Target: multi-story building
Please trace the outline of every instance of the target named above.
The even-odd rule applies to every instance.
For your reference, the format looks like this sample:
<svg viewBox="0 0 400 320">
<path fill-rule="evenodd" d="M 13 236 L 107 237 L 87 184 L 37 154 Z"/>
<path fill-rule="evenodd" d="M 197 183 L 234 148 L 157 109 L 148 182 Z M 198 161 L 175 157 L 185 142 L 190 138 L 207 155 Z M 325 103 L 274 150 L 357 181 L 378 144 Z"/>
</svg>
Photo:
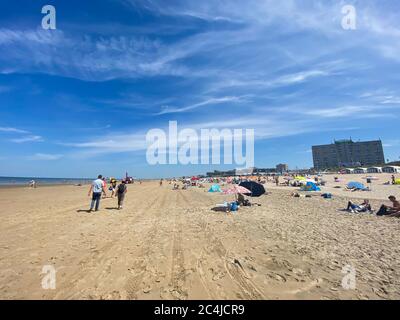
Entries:
<svg viewBox="0 0 400 320">
<path fill-rule="evenodd" d="M 336 141 L 332 144 L 326 145 L 313 146 L 312 149 L 314 168 L 318 170 L 325 169 L 343 167 L 368 166 L 380 165 L 385 164 L 384 154 L 381 140 L 360 142 L 355 142 L 351 140 L 342 140 Z"/>
<path fill-rule="evenodd" d="M 222 171 L 214 170 L 214 172 L 208 172 L 206 173 L 207 177 L 225 177 L 234 176 L 236 174 L 236 170 Z"/>
<path fill-rule="evenodd" d="M 281 174 L 289 171 L 288 165 L 286 164 L 278 164 L 276 167 L 276 171 L 277 173 L 281 173 Z"/>
</svg>

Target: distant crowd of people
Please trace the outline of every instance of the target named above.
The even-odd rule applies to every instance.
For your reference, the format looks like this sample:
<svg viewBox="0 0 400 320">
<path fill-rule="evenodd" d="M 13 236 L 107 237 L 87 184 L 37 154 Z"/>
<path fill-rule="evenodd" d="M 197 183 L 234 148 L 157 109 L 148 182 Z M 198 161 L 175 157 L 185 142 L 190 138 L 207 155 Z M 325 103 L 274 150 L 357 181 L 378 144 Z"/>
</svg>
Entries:
<svg viewBox="0 0 400 320">
<path fill-rule="evenodd" d="M 106 179 L 100 174 L 97 179 L 92 182 L 88 195 L 91 196 L 91 200 L 89 212 L 98 211 L 100 206 L 100 200 L 107 197 L 107 187 Z M 117 206 L 118 210 L 122 210 L 126 194 L 128 190 L 125 179 L 118 184 L 117 179 L 110 179 L 110 186 L 108 189 L 111 193 L 111 198 L 117 198 Z M 174 179 L 176 178 L 167 180 L 168 184 L 173 185 L 173 190 L 186 190 L 191 186 L 204 187 L 204 183 L 209 182 L 215 182 L 217 180 L 213 178 L 209 181 L 204 181 L 200 179 L 193 180 L 187 179 Z M 377 216 L 400 217 L 400 202 L 392 195 L 388 198 L 392 205 L 387 205 L 383 204 L 376 213 Z M 362 213 L 366 212 L 371 213 L 375 213 L 368 199 L 366 199 L 361 203 L 356 203 L 349 201 L 345 210 L 352 213 Z M 228 182 L 234 184 L 236 184 L 244 181 L 245 179 L 236 177 L 229 180 L 220 177 L 217 181 L 223 183 Z M 271 182 L 275 183 L 277 186 L 280 185 L 280 176 L 271 177 Z M 264 183 L 270 179 L 268 177 L 258 178 L 258 183 Z M 315 177 L 315 184 L 321 184 L 322 181 L 320 177 Z M 238 198 L 238 204 L 242 205 L 246 205 L 245 200 Z M 393 174 L 391 183 L 395 184 L 396 180 L 395 176 Z M 160 179 L 159 184 L 160 188 L 164 183 L 164 179 Z M 31 181 L 30 186 L 35 187 L 35 182 Z M 333 180 L 338 181 L 337 176 Z"/>
</svg>

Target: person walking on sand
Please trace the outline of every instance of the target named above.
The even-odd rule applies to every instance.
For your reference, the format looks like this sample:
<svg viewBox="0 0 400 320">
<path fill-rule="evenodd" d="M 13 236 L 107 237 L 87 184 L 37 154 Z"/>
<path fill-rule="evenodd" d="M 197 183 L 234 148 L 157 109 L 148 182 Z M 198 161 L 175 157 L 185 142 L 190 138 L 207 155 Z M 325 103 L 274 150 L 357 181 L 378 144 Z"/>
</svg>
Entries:
<svg viewBox="0 0 400 320">
<path fill-rule="evenodd" d="M 89 212 L 93 211 L 93 208 L 95 208 L 95 211 L 99 211 L 99 209 L 100 201 L 102 193 L 105 193 L 105 189 L 102 178 L 102 175 L 99 175 L 97 179 L 92 182 L 88 195 L 89 197 L 92 193 L 92 198 L 90 207 Z"/>
<path fill-rule="evenodd" d="M 127 188 L 126 184 L 124 180 L 123 179 L 120 185 L 119 185 L 117 189 L 118 205 L 118 210 L 121 210 L 123 208 L 123 204 L 125 196 L 127 192 Z"/>
<path fill-rule="evenodd" d="M 112 199 L 114 197 L 117 196 L 116 190 L 117 186 L 117 181 L 116 179 L 112 179 L 111 182 L 110 191 L 112 191 L 111 196 Z"/>
</svg>

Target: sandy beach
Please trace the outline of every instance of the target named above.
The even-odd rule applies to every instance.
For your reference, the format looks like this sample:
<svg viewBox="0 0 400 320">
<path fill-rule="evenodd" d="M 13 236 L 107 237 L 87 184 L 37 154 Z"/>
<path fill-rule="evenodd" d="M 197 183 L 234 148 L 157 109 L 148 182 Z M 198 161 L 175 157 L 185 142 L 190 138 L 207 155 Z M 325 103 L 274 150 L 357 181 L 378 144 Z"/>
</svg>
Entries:
<svg viewBox="0 0 400 320">
<path fill-rule="evenodd" d="M 317 192 L 310 198 L 294 198 L 290 195 L 296 188 L 274 187 L 272 183 L 267 183 L 268 194 L 251 200 L 262 205 L 242 208 L 237 214 L 216 212 L 209 210 L 216 204 L 233 198 L 225 195 L 207 193 L 205 189 L 196 188 L 173 191 L 171 185 L 158 186 L 157 182 L 129 185 L 124 209 L 118 212 L 115 199 L 102 199 L 101 212 L 87 213 L 89 202 L 87 186 L 58 186 L 33 188 L 0 188 L 1 223 L 0 230 L 0 299 L 400 299 L 400 218 L 381 218 L 368 214 L 352 214 L 341 211 L 349 200 L 370 199 L 375 210 L 382 203 L 388 203 L 387 196 L 391 194 L 400 197 L 400 186 L 382 186 L 390 177 L 379 175 L 380 180 L 373 182 L 372 192 L 350 192 L 342 190 L 346 180 L 360 180 L 360 176 L 340 176 L 344 181 L 338 184 L 333 184 L 333 176 L 327 176 L 328 186 L 321 191 L 334 193 L 333 199 L 323 199 Z M 50 264 L 56 268 L 56 290 L 42 289 L 42 267 Z M 343 268 L 350 265 L 356 270 L 356 287 L 348 290 L 342 287 Z"/>
</svg>

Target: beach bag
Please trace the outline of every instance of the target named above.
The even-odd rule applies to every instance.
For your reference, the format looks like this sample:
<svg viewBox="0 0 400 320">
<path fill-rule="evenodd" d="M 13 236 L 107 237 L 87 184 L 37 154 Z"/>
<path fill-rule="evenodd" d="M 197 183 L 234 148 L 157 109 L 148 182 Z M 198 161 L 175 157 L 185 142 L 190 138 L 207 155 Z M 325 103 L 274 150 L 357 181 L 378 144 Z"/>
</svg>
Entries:
<svg viewBox="0 0 400 320">
<path fill-rule="evenodd" d="M 332 194 L 328 193 L 326 193 L 321 196 L 325 199 L 331 199 L 332 198 Z"/>
<path fill-rule="evenodd" d="M 243 206 L 251 206 L 251 204 L 249 200 L 247 199 L 245 199 L 243 203 Z"/>
</svg>

